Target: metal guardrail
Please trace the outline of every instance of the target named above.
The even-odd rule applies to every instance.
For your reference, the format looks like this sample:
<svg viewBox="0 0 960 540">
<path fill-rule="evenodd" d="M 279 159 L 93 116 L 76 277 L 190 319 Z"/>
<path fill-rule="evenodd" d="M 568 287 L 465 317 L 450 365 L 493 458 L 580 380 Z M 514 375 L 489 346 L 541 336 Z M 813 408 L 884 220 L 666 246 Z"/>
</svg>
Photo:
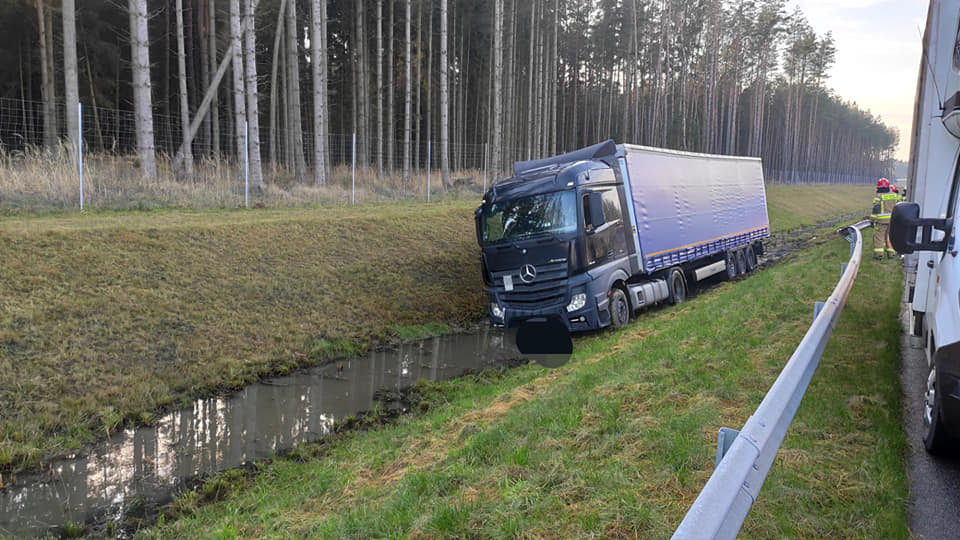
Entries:
<svg viewBox="0 0 960 540">
<path fill-rule="evenodd" d="M 736 537 L 750 508 L 756 499 L 773 461 L 835 327 L 858 272 L 861 260 L 862 242 L 861 230 L 871 224 L 867 220 L 839 230 L 851 243 L 851 255 L 848 263 L 843 265 L 841 278 L 827 301 L 816 305 L 813 322 L 793 354 L 755 412 L 747 421 L 739 433 L 732 429 L 721 428 L 718 439 L 716 469 L 672 536 L 673 540 L 700 539 L 732 539 Z"/>
</svg>

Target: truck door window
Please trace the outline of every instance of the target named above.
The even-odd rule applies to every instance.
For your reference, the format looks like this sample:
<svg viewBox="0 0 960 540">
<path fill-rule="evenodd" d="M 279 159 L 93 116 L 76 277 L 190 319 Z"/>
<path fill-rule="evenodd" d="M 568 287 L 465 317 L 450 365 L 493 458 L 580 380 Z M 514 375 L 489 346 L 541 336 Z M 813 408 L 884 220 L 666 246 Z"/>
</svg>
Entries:
<svg viewBox="0 0 960 540">
<path fill-rule="evenodd" d="M 588 225 L 584 227 L 588 233 L 586 237 L 586 252 L 588 265 L 597 264 L 605 261 L 612 257 L 626 253 L 626 240 L 622 209 L 618 192 L 616 188 L 612 187 L 601 191 L 605 223 L 595 230 Z M 589 217 L 588 198 L 585 194 L 582 198 L 582 204 L 585 225 L 590 223 Z"/>
</svg>

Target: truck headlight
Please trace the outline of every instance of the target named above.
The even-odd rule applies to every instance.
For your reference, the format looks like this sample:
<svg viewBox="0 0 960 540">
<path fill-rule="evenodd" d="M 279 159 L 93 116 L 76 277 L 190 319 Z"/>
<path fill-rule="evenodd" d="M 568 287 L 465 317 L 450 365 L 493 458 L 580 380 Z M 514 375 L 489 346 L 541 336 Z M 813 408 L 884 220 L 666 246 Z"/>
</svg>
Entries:
<svg viewBox="0 0 960 540">
<path fill-rule="evenodd" d="M 504 310 L 499 304 L 495 303 L 490 303 L 490 310 L 493 317 L 499 319 L 503 319 L 504 315 Z"/>
<path fill-rule="evenodd" d="M 584 307 L 586 303 L 586 293 L 577 293 L 572 296 L 570 302 L 566 308 L 567 312 L 573 312 L 578 310 Z"/>
</svg>

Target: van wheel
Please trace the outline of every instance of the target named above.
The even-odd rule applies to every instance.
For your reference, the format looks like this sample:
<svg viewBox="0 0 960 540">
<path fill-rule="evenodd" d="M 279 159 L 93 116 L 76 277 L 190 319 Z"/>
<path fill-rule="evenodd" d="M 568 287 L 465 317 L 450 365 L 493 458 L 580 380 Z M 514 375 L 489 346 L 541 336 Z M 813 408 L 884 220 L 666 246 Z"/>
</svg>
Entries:
<svg viewBox="0 0 960 540">
<path fill-rule="evenodd" d="M 735 277 L 738 273 L 736 265 L 736 258 L 733 251 L 727 251 L 725 254 L 725 259 L 726 271 L 727 277 L 731 279 Z"/>
<path fill-rule="evenodd" d="M 936 370 L 935 363 L 931 363 L 929 370 L 924 397 L 922 416 L 924 431 L 924 445 L 929 454 L 942 455 L 949 446 L 949 438 L 940 415 L 940 403 L 941 399 L 936 384 Z"/>
<path fill-rule="evenodd" d="M 747 272 L 751 272 L 757 265 L 757 257 L 754 249 L 752 245 L 750 245 L 745 248 L 745 252 L 746 264 Z"/>
<path fill-rule="evenodd" d="M 735 253 L 737 272 L 739 274 L 746 274 L 747 270 L 746 258 L 742 249 L 738 249 Z"/>
<path fill-rule="evenodd" d="M 628 324 L 630 316 L 630 310 L 626 296 L 622 290 L 618 288 L 613 288 L 610 297 L 609 309 L 611 318 L 611 326 L 615 329 L 620 329 Z"/>
<path fill-rule="evenodd" d="M 687 294 L 687 287 L 686 280 L 682 271 L 677 268 L 675 268 L 670 271 L 668 279 L 669 293 L 669 300 L 670 304 L 675 305 L 685 301 Z"/>
</svg>

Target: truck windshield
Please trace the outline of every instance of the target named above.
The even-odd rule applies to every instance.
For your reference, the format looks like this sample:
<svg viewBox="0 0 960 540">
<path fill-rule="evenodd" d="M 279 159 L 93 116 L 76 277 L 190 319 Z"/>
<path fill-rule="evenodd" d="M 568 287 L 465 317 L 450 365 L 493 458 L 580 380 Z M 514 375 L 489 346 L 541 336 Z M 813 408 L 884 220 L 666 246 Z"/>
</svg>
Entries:
<svg viewBox="0 0 960 540">
<path fill-rule="evenodd" d="M 484 245 L 515 241 L 543 234 L 549 234 L 575 231 L 577 227 L 577 213 L 575 191 L 564 191 L 539 195 L 513 200 L 497 202 L 484 207 L 481 220 Z"/>
</svg>

